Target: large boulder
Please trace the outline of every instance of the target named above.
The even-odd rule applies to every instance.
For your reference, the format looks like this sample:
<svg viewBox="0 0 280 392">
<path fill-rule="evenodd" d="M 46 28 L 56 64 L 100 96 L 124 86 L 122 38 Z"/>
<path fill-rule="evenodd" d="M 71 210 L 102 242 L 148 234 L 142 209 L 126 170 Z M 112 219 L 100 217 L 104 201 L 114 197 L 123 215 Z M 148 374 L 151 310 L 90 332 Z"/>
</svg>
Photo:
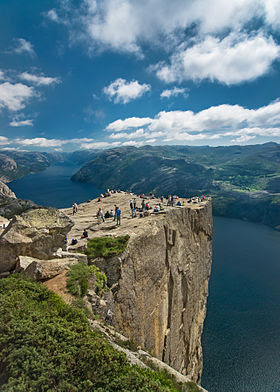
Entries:
<svg viewBox="0 0 280 392">
<path fill-rule="evenodd" d="M 48 280 L 58 275 L 64 271 L 69 269 L 70 265 L 77 264 L 78 260 L 75 258 L 56 259 L 48 260 L 42 260 L 33 258 L 29 258 L 33 260 L 27 267 L 24 272 L 27 276 L 38 281 L 43 281 Z"/>
<path fill-rule="evenodd" d="M 0 273 L 13 270 L 15 267 L 18 256 L 28 256 L 37 258 L 43 260 L 55 258 L 55 253 L 58 249 L 63 247 L 65 237 L 73 225 L 73 221 L 63 213 L 53 208 L 40 208 L 30 210 L 19 216 L 15 216 L 3 233 L 0 236 Z"/>
</svg>

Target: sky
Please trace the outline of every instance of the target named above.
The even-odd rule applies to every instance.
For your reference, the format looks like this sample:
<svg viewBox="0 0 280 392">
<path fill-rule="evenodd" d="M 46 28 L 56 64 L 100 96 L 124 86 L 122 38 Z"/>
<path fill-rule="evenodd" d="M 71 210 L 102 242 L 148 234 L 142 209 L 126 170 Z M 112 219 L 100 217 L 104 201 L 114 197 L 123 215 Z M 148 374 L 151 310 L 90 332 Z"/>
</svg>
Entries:
<svg viewBox="0 0 280 392">
<path fill-rule="evenodd" d="M 84 149 L 150 145 L 241 145 L 280 141 L 280 0 L 123 0 L 0 0 L 0 148 L 6 150 L 70 151 Z"/>
</svg>

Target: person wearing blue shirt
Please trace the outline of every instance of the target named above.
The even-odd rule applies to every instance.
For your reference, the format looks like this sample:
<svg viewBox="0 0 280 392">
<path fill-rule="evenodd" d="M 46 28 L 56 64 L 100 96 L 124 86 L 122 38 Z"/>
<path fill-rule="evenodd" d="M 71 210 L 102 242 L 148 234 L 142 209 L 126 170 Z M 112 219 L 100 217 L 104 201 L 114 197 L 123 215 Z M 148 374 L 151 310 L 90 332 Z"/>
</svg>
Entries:
<svg viewBox="0 0 280 392">
<path fill-rule="evenodd" d="M 121 211 L 118 206 L 116 210 L 117 225 L 119 225 L 121 224 Z"/>
</svg>

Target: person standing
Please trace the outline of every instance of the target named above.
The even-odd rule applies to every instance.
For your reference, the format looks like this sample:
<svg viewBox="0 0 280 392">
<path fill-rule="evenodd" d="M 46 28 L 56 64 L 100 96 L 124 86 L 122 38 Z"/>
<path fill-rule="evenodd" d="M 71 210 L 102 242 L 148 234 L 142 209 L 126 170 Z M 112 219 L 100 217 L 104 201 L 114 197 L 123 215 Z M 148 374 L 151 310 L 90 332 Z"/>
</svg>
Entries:
<svg viewBox="0 0 280 392">
<path fill-rule="evenodd" d="M 117 207 L 116 213 L 117 225 L 120 225 L 121 223 L 121 211 L 119 207 Z"/>
</svg>

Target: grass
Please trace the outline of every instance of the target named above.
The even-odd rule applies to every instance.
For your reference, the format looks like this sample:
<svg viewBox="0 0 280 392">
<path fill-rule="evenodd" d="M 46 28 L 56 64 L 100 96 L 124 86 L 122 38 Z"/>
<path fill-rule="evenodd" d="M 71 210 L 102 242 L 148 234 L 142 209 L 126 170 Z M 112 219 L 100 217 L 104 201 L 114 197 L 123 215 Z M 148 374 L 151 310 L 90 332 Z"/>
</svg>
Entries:
<svg viewBox="0 0 280 392">
<path fill-rule="evenodd" d="M 31 281 L 18 274 L 14 274 L 8 278 L 0 280 L 0 392 L 93 392 L 173 392 L 180 391 L 172 381 L 162 373 L 130 365 L 125 355 L 117 351 L 98 333 L 91 329 L 84 313 L 79 309 L 69 306 L 57 295 L 41 284 Z"/>
<path fill-rule="evenodd" d="M 99 257 L 110 258 L 119 255 L 125 251 L 129 238 L 128 234 L 127 236 L 111 237 L 107 236 L 94 238 L 88 241 L 87 248 L 85 252 L 90 259 L 93 259 Z"/>
</svg>

